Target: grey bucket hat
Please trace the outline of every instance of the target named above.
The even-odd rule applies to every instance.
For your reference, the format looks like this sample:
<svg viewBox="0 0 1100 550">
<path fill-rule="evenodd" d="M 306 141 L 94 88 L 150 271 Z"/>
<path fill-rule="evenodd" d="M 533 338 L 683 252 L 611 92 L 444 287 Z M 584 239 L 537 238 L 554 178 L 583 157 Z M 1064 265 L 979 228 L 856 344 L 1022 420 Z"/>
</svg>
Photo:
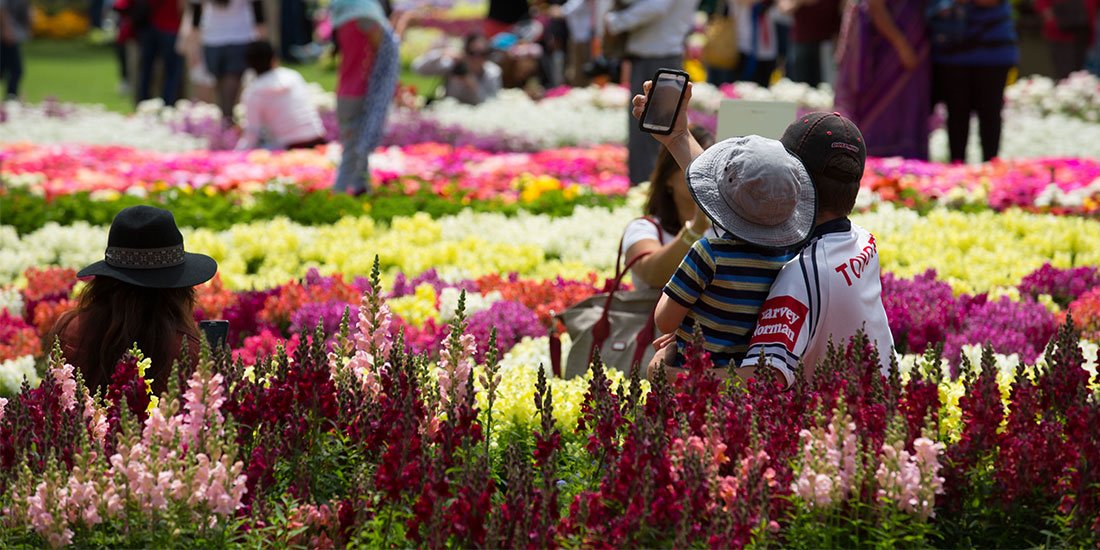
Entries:
<svg viewBox="0 0 1100 550">
<path fill-rule="evenodd" d="M 778 141 L 754 135 L 727 139 L 712 146 L 692 162 L 687 171 L 687 182 L 695 200 L 716 226 L 749 243 L 770 248 L 787 248 L 802 243 L 810 234 L 815 223 L 816 195 L 812 179 L 801 161 Z"/>
</svg>

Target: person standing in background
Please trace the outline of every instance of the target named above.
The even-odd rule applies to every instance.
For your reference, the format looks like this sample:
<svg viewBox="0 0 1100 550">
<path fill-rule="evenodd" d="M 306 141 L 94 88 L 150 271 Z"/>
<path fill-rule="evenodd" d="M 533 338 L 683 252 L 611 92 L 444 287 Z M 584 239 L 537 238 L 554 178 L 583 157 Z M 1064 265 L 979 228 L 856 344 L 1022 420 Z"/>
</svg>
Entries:
<svg viewBox="0 0 1100 550">
<path fill-rule="evenodd" d="M 281 59 L 297 63 L 303 61 L 294 54 L 298 49 L 313 41 L 313 24 L 305 0 L 279 0 L 279 55 Z"/>
<path fill-rule="evenodd" d="M 515 24 L 530 18 L 530 4 L 528 0 L 489 0 L 488 12 L 484 23 L 483 32 L 486 38 L 491 39 L 498 34 L 510 31 Z"/>
<path fill-rule="evenodd" d="M 788 78 L 795 82 L 801 82 L 816 87 L 825 80 L 826 71 L 824 66 L 822 48 L 835 39 L 840 29 L 841 19 L 841 0 L 781 0 L 778 5 L 779 9 L 791 15 L 793 22 L 791 30 L 791 46 L 790 50 L 791 60 Z"/>
<path fill-rule="evenodd" d="M 399 67 L 398 42 L 381 4 L 376 0 L 334 0 L 330 7 L 332 24 L 341 55 L 338 73 L 336 110 L 343 153 L 334 184 L 334 191 L 361 195 L 370 189 L 369 155 L 381 140 L 387 115 L 397 87 Z"/>
<path fill-rule="evenodd" d="M 898 156 L 911 159 L 928 160 L 929 119 L 931 110 L 930 88 L 931 84 L 929 46 L 925 16 L 925 0 L 851 0 L 845 10 L 837 49 L 838 71 L 835 94 L 835 106 L 838 111 L 851 119 L 862 131 L 869 155 L 883 157 Z"/>
<path fill-rule="evenodd" d="M 947 109 L 947 128 L 951 162 L 965 162 L 969 135 L 971 114 L 976 112 L 978 116 L 983 161 L 990 161 L 998 155 L 1001 134 L 1005 87 L 1010 69 L 1019 62 L 1019 52 L 1011 4 L 1006 0 L 971 0 L 961 5 L 965 15 L 961 33 L 934 33 L 932 56 L 934 64 L 934 79 L 937 98 L 945 102 Z M 870 150 L 874 142 L 866 133 Z M 935 18 L 946 15 L 932 15 L 932 21 L 935 27 Z M 944 0 L 952 3 L 958 6 L 958 0 Z"/>
<path fill-rule="evenodd" d="M 1084 67 L 1090 44 L 1095 40 L 1098 8 L 1098 0 L 1035 0 L 1035 8 L 1040 14 L 1043 20 L 1042 34 L 1048 42 L 1056 80 L 1061 80 Z"/>
<path fill-rule="evenodd" d="M 167 106 L 172 106 L 178 100 L 183 81 L 183 60 L 176 50 L 177 33 L 181 23 L 181 12 L 178 0 L 148 0 L 147 10 L 148 14 L 147 20 L 142 28 L 138 29 L 138 36 L 140 47 L 139 77 L 137 102 L 144 101 L 152 97 L 152 87 L 156 62 L 160 61 L 162 68 L 162 91 L 160 96 Z"/>
<path fill-rule="evenodd" d="M 130 17 L 128 13 L 132 0 L 114 0 L 112 8 L 117 14 L 117 29 L 114 46 L 115 55 L 119 68 L 119 83 L 117 89 L 119 96 L 125 96 L 131 93 L 130 77 L 131 71 L 127 50 L 129 42 L 135 39 L 136 34 Z"/>
<path fill-rule="evenodd" d="M 200 31 L 206 68 L 214 76 L 217 102 L 222 114 L 222 124 L 227 127 L 234 125 L 234 108 L 239 100 L 243 74 L 247 67 L 245 56 L 246 47 L 254 40 L 266 38 L 264 9 L 262 0 L 205 0 L 191 3 L 192 15 L 191 20 L 192 26 Z"/>
<path fill-rule="evenodd" d="M 643 83 L 652 78 L 657 69 L 664 68 L 681 69 L 684 62 L 685 40 L 693 25 L 696 2 L 688 0 L 636 0 L 627 7 L 608 13 L 605 18 L 605 28 L 612 34 L 626 33 L 627 37 L 625 50 L 630 66 L 630 90 L 632 95 L 643 93 Z M 660 144 L 640 129 L 633 117 L 628 117 L 628 166 L 631 185 L 636 185 L 648 179 L 654 167 Z"/>
<path fill-rule="evenodd" d="M 31 5 L 29 0 L 0 0 L 0 77 L 6 81 L 5 97 L 10 100 L 18 99 L 19 86 L 23 73 L 23 60 L 20 45 L 30 37 L 30 9 Z"/>
<path fill-rule="evenodd" d="M 568 29 L 569 41 L 565 74 L 568 84 L 572 86 L 587 86 L 591 81 L 584 69 L 586 65 L 592 59 L 593 45 L 593 40 L 604 32 L 602 27 L 604 16 L 610 9 L 610 0 L 568 0 L 561 8 L 562 13 L 565 18 Z"/>
<path fill-rule="evenodd" d="M 1100 77 L 1100 39 L 1097 39 L 1094 35 L 1093 43 L 1086 57 L 1086 69 L 1093 75 Z M 1093 29 L 1100 27 L 1100 10 L 1093 19 Z"/>
<path fill-rule="evenodd" d="M 737 27 L 738 46 L 740 51 L 740 65 L 738 69 L 740 80 L 754 82 L 763 87 L 769 86 L 772 74 L 776 69 L 779 52 L 779 44 L 777 26 L 772 15 L 773 3 L 769 0 L 730 0 Z"/>
</svg>

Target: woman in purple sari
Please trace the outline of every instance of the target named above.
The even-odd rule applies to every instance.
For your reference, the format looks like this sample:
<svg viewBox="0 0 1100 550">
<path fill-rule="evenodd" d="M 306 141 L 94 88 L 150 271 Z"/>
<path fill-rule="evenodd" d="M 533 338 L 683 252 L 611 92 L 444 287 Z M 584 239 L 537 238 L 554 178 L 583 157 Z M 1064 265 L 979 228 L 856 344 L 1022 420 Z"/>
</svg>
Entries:
<svg viewBox="0 0 1100 550">
<path fill-rule="evenodd" d="M 897 156 L 914 159 L 928 160 L 928 146 L 931 84 L 930 51 L 924 12 L 925 0 L 847 0 L 837 51 L 838 69 L 835 93 L 835 108 L 854 121 L 862 131 L 869 155 L 882 157 Z"/>
</svg>

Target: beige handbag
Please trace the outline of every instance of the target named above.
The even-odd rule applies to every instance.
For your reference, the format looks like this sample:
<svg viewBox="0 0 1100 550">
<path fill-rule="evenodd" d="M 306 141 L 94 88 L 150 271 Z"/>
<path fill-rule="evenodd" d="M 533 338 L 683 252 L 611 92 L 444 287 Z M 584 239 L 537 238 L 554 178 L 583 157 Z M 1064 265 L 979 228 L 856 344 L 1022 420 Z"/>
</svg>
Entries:
<svg viewBox="0 0 1100 550">
<path fill-rule="evenodd" d="M 620 241 L 617 258 L 615 278 L 608 283 L 606 292 L 589 297 L 556 316 L 565 326 L 573 343 L 563 369 L 561 363 L 560 343 L 555 335 L 551 340 L 551 366 L 555 375 L 564 378 L 582 376 L 588 371 L 597 348 L 604 365 L 629 373 L 635 368 L 644 368 L 656 353 L 651 344 L 657 336 L 654 320 L 654 310 L 662 292 L 661 288 L 629 291 L 620 290 L 622 279 L 638 261 L 650 253 L 639 254 L 620 269 L 622 256 L 622 241 Z M 645 218 L 657 228 L 659 241 L 663 245 L 663 233 L 658 223 L 649 217 Z"/>
<path fill-rule="evenodd" d="M 702 50 L 701 58 L 705 66 L 719 69 L 732 70 L 738 66 L 739 54 L 735 21 L 728 13 L 728 4 L 723 4 L 726 9 L 716 13 L 712 16 L 705 29 L 705 43 Z"/>
</svg>

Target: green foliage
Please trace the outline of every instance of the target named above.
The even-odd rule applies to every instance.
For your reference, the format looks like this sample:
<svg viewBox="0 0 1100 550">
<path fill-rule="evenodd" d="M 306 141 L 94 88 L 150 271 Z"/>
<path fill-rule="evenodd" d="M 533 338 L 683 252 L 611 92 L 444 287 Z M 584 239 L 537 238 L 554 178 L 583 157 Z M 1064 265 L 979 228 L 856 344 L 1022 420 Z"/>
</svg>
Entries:
<svg viewBox="0 0 1100 550">
<path fill-rule="evenodd" d="M 183 193 L 176 189 L 149 193 L 145 199 L 125 194 L 111 200 L 98 200 L 84 192 L 47 199 L 20 188 L 0 189 L 0 224 L 14 227 L 20 235 L 32 232 L 51 222 L 67 225 L 81 220 L 93 225 L 109 225 L 116 213 L 123 208 L 140 204 L 152 204 L 171 210 L 179 226 L 223 230 L 236 224 L 282 217 L 304 225 L 332 224 L 344 217 L 368 216 L 382 222 L 389 222 L 396 217 L 425 213 L 435 218 L 456 214 L 468 208 L 478 212 L 493 212 L 514 215 L 521 211 L 556 216 L 569 216 L 576 206 L 612 206 L 624 203 L 624 198 L 595 195 L 583 195 L 569 201 L 559 192 L 547 192 L 528 205 L 506 204 L 501 201 L 472 201 L 467 198 L 444 198 L 424 190 L 407 196 L 380 189 L 375 195 L 358 197 L 321 191 L 312 192 L 295 189 L 264 191 L 252 194 L 245 200 L 234 194 Z"/>
</svg>

